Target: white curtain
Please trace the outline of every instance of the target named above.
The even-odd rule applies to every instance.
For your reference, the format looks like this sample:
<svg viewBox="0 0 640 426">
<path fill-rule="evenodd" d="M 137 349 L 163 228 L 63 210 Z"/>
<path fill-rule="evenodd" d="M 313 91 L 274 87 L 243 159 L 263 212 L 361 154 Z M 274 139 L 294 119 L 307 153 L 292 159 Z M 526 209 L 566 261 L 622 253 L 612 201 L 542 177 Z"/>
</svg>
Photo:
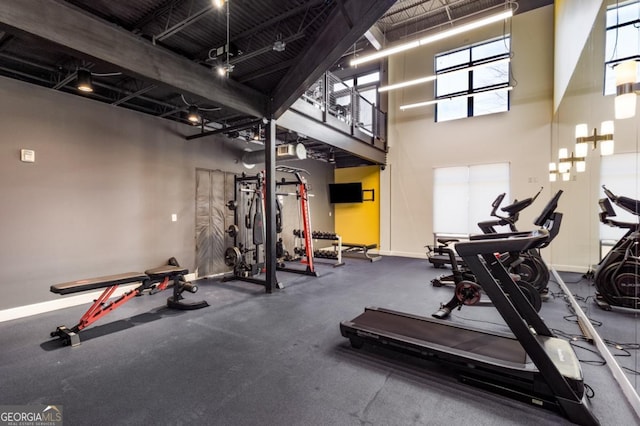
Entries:
<svg viewBox="0 0 640 426">
<path fill-rule="evenodd" d="M 478 222 L 490 219 L 491 204 L 500 193 L 506 193 L 502 206 L 510 204 L 509 186 L 510 174 L 509 163 L 479 165 L 439 168 L 434 169 L 434 232 L 440 234 L 446 233 L 465 234 L 479 233 Z"/>
</svg>

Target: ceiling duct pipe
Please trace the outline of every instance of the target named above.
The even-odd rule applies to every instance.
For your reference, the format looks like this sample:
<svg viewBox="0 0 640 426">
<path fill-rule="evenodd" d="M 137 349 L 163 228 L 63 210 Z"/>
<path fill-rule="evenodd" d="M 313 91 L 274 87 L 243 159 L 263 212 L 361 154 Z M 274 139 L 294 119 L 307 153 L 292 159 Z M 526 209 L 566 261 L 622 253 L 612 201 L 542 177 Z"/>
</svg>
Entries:
<svg viewBox="0 0 640 426">
<path fill-rule="evenodd" d="M 276 146 L 276 161 L 283 160 L 302 160 L 307 158 L 307 154 L 305 146 L 301 143 L 295 144 L 284 144 Z M 259 163 L 264 163 L 265 159 L 265 150 L 256 150 L 254 151 L 249 151 L 244 153 L 241 160 L 245 167 L 250 168 Z"/>
</svg>

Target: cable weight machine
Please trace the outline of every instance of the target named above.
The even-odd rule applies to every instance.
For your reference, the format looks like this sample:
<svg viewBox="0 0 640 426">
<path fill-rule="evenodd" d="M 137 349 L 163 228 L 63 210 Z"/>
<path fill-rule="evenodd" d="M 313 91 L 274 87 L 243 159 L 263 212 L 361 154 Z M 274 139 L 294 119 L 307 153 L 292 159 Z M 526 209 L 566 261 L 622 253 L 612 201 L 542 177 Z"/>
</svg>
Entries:
<svg viewBox="0 0 640 426">
<path fill-rule="evenodd" d="M 227 208 L 234 211 L 234 224 L 230 225 L 226 231 L 234 241 L 233 246 L 226 249 L 224 255 L 225 264 L 233 269 L 232 275 L 223 278 L 223 282 L 235 280 L 239 280 L 267 287 L 267 280 L 255 277 L 265 269 L 265 259 L 264 246 L 266 237 L 264 225 L 265 219 L 265 211 L 264 176 L 262 172 L 254 176 L 246 176 L 243 172 L 242 176 L 234 176 L 234 200 L 227 202 Z M 276 214 L 276 223 L 281 223 L 281 212 L 279 207 Z M 276 287 L 283 288 L 279 282 Z"/>
</svg>

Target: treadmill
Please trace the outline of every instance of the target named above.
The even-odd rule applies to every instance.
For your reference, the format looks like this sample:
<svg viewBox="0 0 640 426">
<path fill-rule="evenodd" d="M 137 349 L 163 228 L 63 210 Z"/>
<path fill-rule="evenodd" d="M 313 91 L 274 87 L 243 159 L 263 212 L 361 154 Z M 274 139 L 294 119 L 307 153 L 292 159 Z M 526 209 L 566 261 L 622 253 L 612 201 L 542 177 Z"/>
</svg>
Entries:
<svg viewBox="0 0 640 426">
<path fill-rule="evenodd" d="M 340 324 L 341 335 L 349 339 L 353 347 L 359 349 L 366 343 L 396 350 L 429 360 L 440 362 L 452 368 L 459 374 L 460 380 L 541 407 L 558 411 L 575 423 L 583 425 L 599 425 L 598 420 L 589 409 L 580 364 L 569 342 L 555 337 L 516 285 L 494 253 L 519 252 L 543 245 L 549 236 L 548 231 L 542 229 L 537 231 L 500 234 L 492 234 L 493 238 L 457 243 L 456 249 L 473 273 L 511 330 L 513 334 L 490 331 L 454 324 L 450 322 L 370 306 L 358 317 Z"/>
</svg>

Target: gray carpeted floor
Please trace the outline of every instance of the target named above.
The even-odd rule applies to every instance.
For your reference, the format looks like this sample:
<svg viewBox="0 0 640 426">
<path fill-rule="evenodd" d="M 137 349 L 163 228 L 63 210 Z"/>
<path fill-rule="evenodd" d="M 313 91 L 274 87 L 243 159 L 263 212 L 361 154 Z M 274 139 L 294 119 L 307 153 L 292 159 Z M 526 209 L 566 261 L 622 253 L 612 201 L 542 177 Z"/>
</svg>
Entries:
<svg viewBox="0 0 640 426">
<path fill-rule="evenodd" d="M 327 264 L 319 264 L 320 278 L 284 273 L 278 275 L 286 288 L 268 296 L 261 287 L 246 283 L 202 280 L 199 292 L 186 298 L 207 300 L 211 306 L 197 311 L 170 311 L 163 306 L 168 293 L 137 297 L 81 333 L 82 345 L 76 348 L 62 347 L 47 337 L 59 324 L 73 325 L 89 306 L 80 306 L 0 324 L 0 405 L 43 403 L 63 405 L 66 425 L 364 425 L 442 425 L 447 424 L 502 425 L 568 424 L 560 415 L 458 383 L 453 375 L 442 367 L 377 349 L 354 350 L 339 333 L 339 322 L 358 316 L 366 305 L 381 306 L 428 316 L 451 295 L 451 288 L 432 288 L 430 280 L 444 271 L 431 268 L 425 260 L 386 257 L 377 263 L 347 258 L 345 267 L 333 268 Z M 585 381 L 594 389 L 593 410 L 603 425 L 638 424 L 606 367 L 584 363 Z M 451 321 L 470 322 L 479 327 L 505 329 L 493 307 L 467 307 L 455 312 Z M 577 334 L 577 326 L 561 318 L 569 312 L 560 297 L 544 303 L 541 312 L 551 327 Z M 597 356 L 578 350 L 578 357 L 589 360 Z M 613 327 L 616 319 L 607 322 Z"/>
</svg>

